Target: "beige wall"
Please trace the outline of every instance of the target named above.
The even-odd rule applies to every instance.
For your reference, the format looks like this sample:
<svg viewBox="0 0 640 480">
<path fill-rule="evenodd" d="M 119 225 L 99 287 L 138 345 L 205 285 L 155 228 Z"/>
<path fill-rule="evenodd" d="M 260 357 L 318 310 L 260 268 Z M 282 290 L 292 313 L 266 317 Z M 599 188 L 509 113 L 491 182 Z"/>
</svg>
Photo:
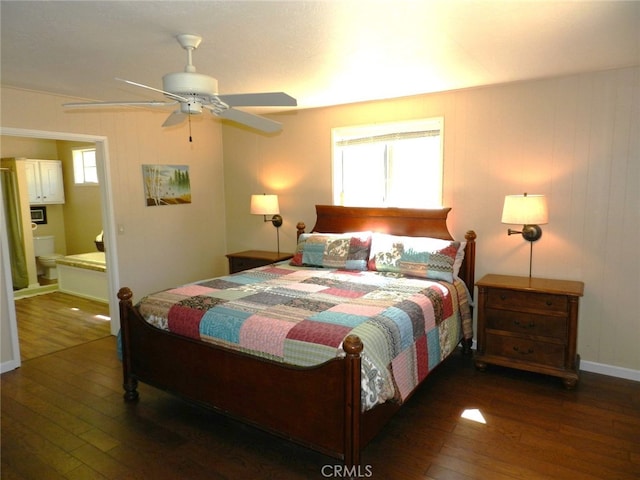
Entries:
<svg viewBox="0 0 640 480">
<path fill-rule="evenodd" d="M 92 135 L 106 137 L 113 203 L 113 218 L 115 225 L 121 227 L 122 233 L 115 233 L 118 274 L 117 287 L 126 286 L 131 287 L 137 300 L 143 294 L 182 283 L 226 273 L 226 243 L 224 231 L 225 217 L 221 132 L 220 124 L 211 116 L 194 118 L 192 122 L 192 143 L 188 143 L 188 130 L 184 127 L 173 127 L 164 129 L 160 127 L 169 112 L 138 109 L 83 112 L 66 112 L 61 106 L 69 98 L 3 87 L 0 93 L 1 127 Z M 190 166 L 192 204 L 157 207 L 145 207 L 141 169 L 143 164 L 181 164 Z M 4 350 L 1 361 L 6 361 Z M 2 324 L 8 320 L 3 315 Z"/>
<path fill-rule="evenodd" d="M 507 226 L 500 223 L 504 195 L 526 192 L 546 194 L 549 200 L 550 224 L 543 226 L 543 238 L 534 244 L 533 275 L 585 281 L 585 295 L 580 305 L 579 352 L 585 361 L 640 371 L 640 320 L 636 308 L 640 282 L 640 261 L 636 250 L 640 234 L 640 68 L 631 68 L 420 96 L 401 99 L 299 111 L 279 116 L 285 127 L 282 134 L 272 138 L 259 136 L 223 125 L 228 245 L 230 251 L 252 248 L 275 249 L 274 226 L 248 214 L 250 193 L 278 193 L 284 222 L 281 235 L 282 249 L 291 251 L 295 245 L 295 223 L 303 219 L 310 229 L 314 220 L 314 205 L 331 203 L 331 163 L 330 136 L 332 127 L 444 116 L 445 160 L 444 204 L 451 207 L 450 230 L 459 238 L 469 228 L 478 233 L 477 278 L 487 273 L 528 275 L 529 244 L 519 236 L 507 237 Z"/>
<path fill-rule="evenodd" d="M 74 254 L 97 251 L 94 241 L 102 229 L 101 200 L 99 185 L 74 185 L 72 148 L 91 148 L 96 144 L 77 142 L 57 141 L 58 158 L 62 161 L 65 193 L 64 218 L 66 254 Z"/>
</svg>

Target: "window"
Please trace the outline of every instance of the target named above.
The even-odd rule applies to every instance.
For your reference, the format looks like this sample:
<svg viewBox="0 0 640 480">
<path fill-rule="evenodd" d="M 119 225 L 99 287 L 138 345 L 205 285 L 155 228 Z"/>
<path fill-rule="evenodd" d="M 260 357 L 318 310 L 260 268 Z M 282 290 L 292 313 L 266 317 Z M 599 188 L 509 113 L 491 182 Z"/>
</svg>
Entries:
<svg viewBox="0 0 640 480">
<path fill-rule="evenodd" d="M 88 149 L 73 149 L 72 151 L 74 170 L 74 183 L 77 185 L 97 185 L 98 181 L 96 159 L 96 152 L 95 148 L 90 148 Z"/>
<path fill-rule="evenodd" d="M 332 129 L 333 157 L 333 201 L 335 205 L 354 206 L 372 206 L 422 208 L 436 208 L 442 205 L 443 152 L 442 141 L 443 118 L 433 118 L 422 120 L 388 124 L 338 128 Z"/>
</svg>

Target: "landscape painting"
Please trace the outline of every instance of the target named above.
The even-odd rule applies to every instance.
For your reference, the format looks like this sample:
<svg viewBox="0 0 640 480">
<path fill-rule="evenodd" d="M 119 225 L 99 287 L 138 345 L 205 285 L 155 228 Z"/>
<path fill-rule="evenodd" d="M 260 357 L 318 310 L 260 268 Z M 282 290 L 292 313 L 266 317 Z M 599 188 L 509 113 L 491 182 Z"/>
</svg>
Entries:
<svg viewBox="0 0 640 480">
<path fill-rule="evenodd" d="M 142 165 L 145 197 L 147 206 L 186 204 L 191 203 L 191 194 L 189 172 L 189 167 L 185 165 Z"/>
</svg>

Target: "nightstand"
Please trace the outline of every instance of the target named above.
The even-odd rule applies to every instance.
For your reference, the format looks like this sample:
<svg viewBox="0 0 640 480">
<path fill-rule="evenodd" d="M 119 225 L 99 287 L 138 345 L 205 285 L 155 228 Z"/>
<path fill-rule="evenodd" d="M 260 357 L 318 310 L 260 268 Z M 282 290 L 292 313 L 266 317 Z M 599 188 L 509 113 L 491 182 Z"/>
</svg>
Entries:
<svg viewBox="0 0 640 480">
<path fill-rule="evenodd" d="M 478 342 L 475 362 L 477 369 L 484 370 L 488 364 L 492 364 L 561 377 L 565 387 L 574 388 L 579 378 L 579 356 L 576 352 L 579 298 L 583 295 L 584 286 L 583 282 L 488 274 L 476 283 L 479 293 L 477 301 L 477 328 Z"/>
<path fill-rule="evenodd" d="M 230 273 L 236 273 L 245 270 L 267 265 L 292 258 L 294 254 L 290 253 L 254 250 L 239 252 L 226 255 L 229 261 L 229 269 Z"/>
</svg>

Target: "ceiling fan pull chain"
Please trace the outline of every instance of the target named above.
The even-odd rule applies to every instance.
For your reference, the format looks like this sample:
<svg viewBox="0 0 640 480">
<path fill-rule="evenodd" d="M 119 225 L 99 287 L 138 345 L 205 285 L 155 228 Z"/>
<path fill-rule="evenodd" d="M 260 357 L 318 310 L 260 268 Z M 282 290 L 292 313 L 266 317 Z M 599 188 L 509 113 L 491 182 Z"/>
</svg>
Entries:
<svg viewBox="0 0 640 480">
<path fill-rule="evenodd" d="M 191 127 L 191 115 L 189 112 L 188 116 L 189 134 L 189 142 L 191 142 L 192 144 Z"/>
</svg>

